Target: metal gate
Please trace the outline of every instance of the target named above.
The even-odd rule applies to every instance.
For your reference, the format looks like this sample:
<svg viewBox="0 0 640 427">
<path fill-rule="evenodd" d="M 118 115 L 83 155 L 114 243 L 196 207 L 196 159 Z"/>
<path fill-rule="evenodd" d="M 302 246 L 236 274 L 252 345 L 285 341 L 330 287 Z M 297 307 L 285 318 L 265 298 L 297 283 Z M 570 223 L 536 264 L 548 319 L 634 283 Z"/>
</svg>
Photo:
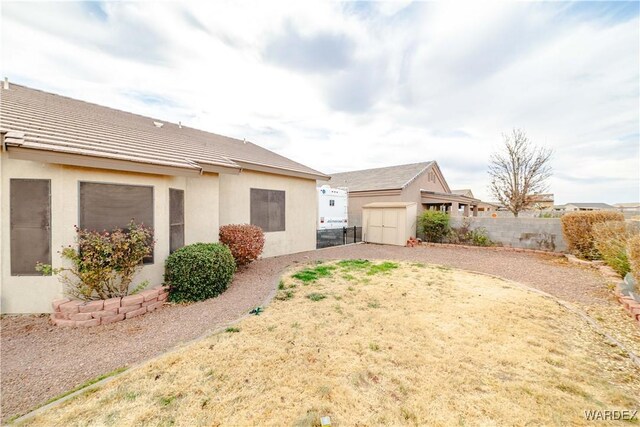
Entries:
<svg viewBox="0 0 640 427">
<path fill-rule="evenodd" d="M 362 227 L 346 227 L 334 229 L 317 230 L 317 241 L 316 248 L 319 249 L 328 247 L 337 246 L 353 243 L 357 243 L 362 241 Z"/>
</svg>

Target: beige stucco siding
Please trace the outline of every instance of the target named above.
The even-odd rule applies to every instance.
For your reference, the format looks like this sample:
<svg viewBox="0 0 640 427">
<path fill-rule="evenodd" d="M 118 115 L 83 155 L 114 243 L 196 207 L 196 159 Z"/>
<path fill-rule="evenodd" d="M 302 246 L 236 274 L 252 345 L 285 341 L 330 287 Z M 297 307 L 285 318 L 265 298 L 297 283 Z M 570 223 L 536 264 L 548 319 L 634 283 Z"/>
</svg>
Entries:
<svg viewBox="0 0 640 427">
<path fill-rule="evenodd" d="M 12 276 L 10 265 L 10 204 L 9 183 L 12 178 L 51 179 L 51 250 L 53 267 L 60 267 L 62 262 L 58 252 L 62 246 L 72 244 L 75 236 L 74 225 L 78 224 L 79 181 L 140 185 L 154 186 L 154 230 L 155 236 L 154 263 L 143 267 L 134 284 L 148 279 L 152 285 L 162 284 L 164 269 L 164 262 L 169 253 L 169 188 L 185 189 L 185 244 L 201 241 L 217 241 L 218 229 L 218 175 L 208 175 L 188 177 L 164 176 L 75 167 L 11 159 L 3 151 L 0 166 L 1 184 L 0 195 L 2 203 L 0 240 L 2 253 L 1 262 L 2 267 L 0 293 L 1 312 L 6 313 L 21 313 L 50 312 L 52 300 L 63 296 L 63 287 L 55 276 Z"/>
<path fill-rule="evenodd" d="M 316 237 L 317 197 L 315 180 L 289 177 L 245 170 L 238 175 L 220 175 L 220 225 L 244 223 L 250 223 L 250 189 L 254 188 L 285 191 L 285 231 L 265 233 L 266 241 L 263 256 L 268 257 L 311 250 L 315 249 Z"/>
<path fill-rule="evenodd" d="M 370 203 L 381 202 L 396 202 L 405 201 L 402 194 L 394 195 L 368 196 L 361 196 L 356 193 L 350 193 L 348 200 L 348 225 L 351 227 L 355 226 L 360 227 L 363 225 L 363 206 Z"/>
<path fill-rule="evenodd" d="M 446 192 L 446 189 L 439 174 L 435 174 L 435 181 L 429 179 L 429 171 L 427 170 L 406 186 L 402 191 L 388 192 L 390 194 L 380 195 L 366 195 L 366 193 L 350 193 L 349 196 L 348 216 L 349 226 L 362 226 L 362 208 L 365 204 L 380 202 L 416 202 L 418 215 L 423 210 L 421 193 L 420 190 L 425 190 L 439 192 Z"/>
</svg>

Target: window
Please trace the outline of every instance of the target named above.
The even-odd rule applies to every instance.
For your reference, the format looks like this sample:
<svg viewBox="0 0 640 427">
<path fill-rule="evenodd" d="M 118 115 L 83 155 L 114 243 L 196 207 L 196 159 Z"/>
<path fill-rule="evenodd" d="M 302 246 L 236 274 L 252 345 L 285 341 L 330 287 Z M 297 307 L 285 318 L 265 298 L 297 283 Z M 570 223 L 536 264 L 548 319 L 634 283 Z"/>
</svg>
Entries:
<svg viewBox="0 0 640 427">
<path fill-rule="evenodd" d="M 329 206 L 335 206 L 335 200 L 331 200 L 333 199 L 329 200 Z"/>
<path fill-rule="evenodd" d="M 169 189 L 169 203 L 170 211 L 169 215 L 170 223 L 170 253 L 172 253 L 176 250 L 184 246 L 184 191 L 177 189 Z"/>
<path fill-rule="evenodd" d="M 37 263 L 51 264 L 51 229 L 50 225 L 51 213 L 50 180 L 34 179 L 10 179 L 10 243 L 11 275 L 41 275 L 35 269 Z"/>
<path fill-rule="evenodd" d="M 283 191 L 260 189 L 251 188 L 250 191 L 250 220 L 251 224 L 256 225 L 262 228 L 264 232 L 285 231 L 285 192 Z"/>
<path fill-rule="evenodd" d="M 80 182 L 80 213 L 79 226 L 84 229 L 99 231 L 112 230 L 116 228 L 127 229 L 128 224 L 132 221 L 152 228 L 154 224 L 153 209 L 153 187 L 145 186 Z M 153 253 L 144 259 L 145 264 L 153 263 Z"/>
</svg>

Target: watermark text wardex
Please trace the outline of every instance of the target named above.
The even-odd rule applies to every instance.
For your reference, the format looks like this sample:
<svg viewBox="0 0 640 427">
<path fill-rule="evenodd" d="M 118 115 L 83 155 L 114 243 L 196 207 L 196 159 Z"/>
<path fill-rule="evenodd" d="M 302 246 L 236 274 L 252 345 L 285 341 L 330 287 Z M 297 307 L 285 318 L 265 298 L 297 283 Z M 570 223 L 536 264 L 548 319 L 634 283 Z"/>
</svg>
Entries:
<svg viewBox="0 0 640 427">
<path fill-rule="evenodd" d="M 585 410 L 584 413 L 585 419 L 589 421 L 608 420 L 616 420 L 631 421 L 637 419 L 638 410 Z"/>
</svg>

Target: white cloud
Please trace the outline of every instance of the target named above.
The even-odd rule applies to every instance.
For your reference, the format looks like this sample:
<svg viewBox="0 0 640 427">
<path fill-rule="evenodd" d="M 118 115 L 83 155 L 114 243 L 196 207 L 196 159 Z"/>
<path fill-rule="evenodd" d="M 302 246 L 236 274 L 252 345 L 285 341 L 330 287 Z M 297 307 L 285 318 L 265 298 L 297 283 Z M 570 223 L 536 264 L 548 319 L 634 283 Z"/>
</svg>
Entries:
<svg viewBox="0 0 640 427">
<path fill-rule="evenodd" d="M 519 3 L 297 2 L 227 2 L 153 3 L 95 2 L 81 3 L 2 3 L 2 73 L 16 82 L 78 98 L 253 141 L 319 170 L 331 172 L 436 159 L 453 188 L 472 188 L 475 194 L 486 198 L 488 153 L 500 146 L 501 134 L 515 127 L 524 127 L 535 142 L 553 148 L 555 175 L 551 183 L 557 201 L 632 201 L 640 199 L 639 4 Z"/>
</svg>

